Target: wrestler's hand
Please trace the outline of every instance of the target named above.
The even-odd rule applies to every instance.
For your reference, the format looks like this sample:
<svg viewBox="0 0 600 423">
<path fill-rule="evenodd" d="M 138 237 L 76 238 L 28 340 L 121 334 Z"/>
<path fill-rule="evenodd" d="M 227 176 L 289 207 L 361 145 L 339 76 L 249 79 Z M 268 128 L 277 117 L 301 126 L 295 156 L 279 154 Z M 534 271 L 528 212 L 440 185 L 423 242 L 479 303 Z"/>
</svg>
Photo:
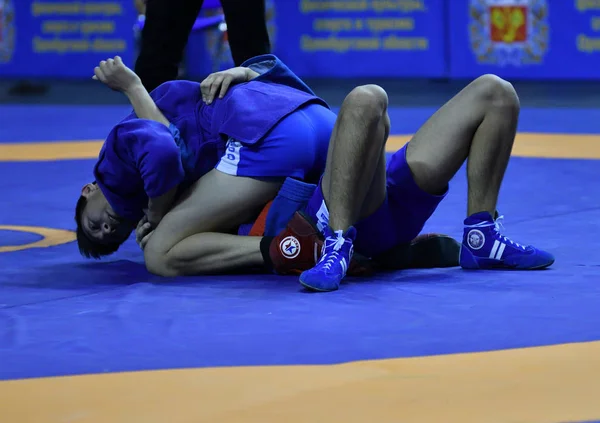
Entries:
<svg viewBox="0 0 600 423">
<path fill-rule="evenodd" d="M 154 230 L 153 230 L 147 234 L 144 238 L 142 238 L 139 244 L 139 245 L 143 252 L 145 248 L 145 247 L 150 239 L 154 232 Z"/>
<path fill-rule="evenodd" d="M 164 216 L 162 213 L 160 213 L 156 212 L 149 208 L 146 214 L 147 221 L 150 225 L 152 229 L 155 229 L 158 225 Z"/>
<path fill-rule="evenodd" d="M 116 56 L 115 58 L 100 62 L 99 66 L 95 67 L 93 79 L 99 80 L 115 91 L 126 93 L 136 87 L 141 85 L 141 81 L 136 73 L 125 65 L 120 57 Z"/>
<path fill-rule="evenodd" d="M 148 221 L 154 230 L 157 227 L 163 218 L 170 210 L 175 202 L 179 186 L 177 185 L 168 191 L 157 197 L 153 197 L 149 198 L 146 213 L 145 213 Z"/>
<path fill-rule="evenodd" d="M 146 216 L 140 220 L 137 226 L 135 233 L 136 237 L 136 242 L 140 247 L 143 251 L 149 239 L 152 235 L 154 230 L 152 226 L 148 220 Z"/>
<path fill-rule="evenodd" d="M 234 84 L 246 82 L 256 78 L 259 74 L 251 69 L 243 67 L 237 67 L 226 70 L 210 74 L 207 78 L 202 81 L 200 85 L 201 86 L 202 98 L 206 104 L 211 104 L 217 95 L 218 93 L 218 98 L 223 98 L 230 86 Z"/>
</svg>

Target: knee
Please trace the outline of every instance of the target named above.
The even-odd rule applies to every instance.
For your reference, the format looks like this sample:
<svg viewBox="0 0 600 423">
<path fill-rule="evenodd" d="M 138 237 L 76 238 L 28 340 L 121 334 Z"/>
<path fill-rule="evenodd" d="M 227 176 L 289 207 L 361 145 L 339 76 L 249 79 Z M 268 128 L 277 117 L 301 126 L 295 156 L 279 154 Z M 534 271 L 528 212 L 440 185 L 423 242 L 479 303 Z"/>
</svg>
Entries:
<svg viewBox="0 0 600 423">
<path fill-rule="evenodd" d="M 486 74 L 476 79 L 473 84 L 473 87 L 476 92 L 476 96 L 486 108 L 500 108 L 518 112 L 520 105 L 519 99 L 515 89 L 511 83 L 493 74 Z"/>
<path fill-rule="evenodd" d="M 163 277 L 174 277 L 182 275 L 178 268 L 177 263 L 175 263 L 166 251 L 162 251 L 147 247 L 144 251 L 144 257 L 146 268 L 152 274 Z"/>
<path fill-rule="evenodd" d="M 375 121 L 384 123 L 384 117 L 387 113 L 388 101 L 388 96 L 384 89 L 377 85 L 369 84 L 354 88 L 346 97 L 344 101 L 343 107 L 348 111 L 360 118 L 370 122 Z"/>
</svg>

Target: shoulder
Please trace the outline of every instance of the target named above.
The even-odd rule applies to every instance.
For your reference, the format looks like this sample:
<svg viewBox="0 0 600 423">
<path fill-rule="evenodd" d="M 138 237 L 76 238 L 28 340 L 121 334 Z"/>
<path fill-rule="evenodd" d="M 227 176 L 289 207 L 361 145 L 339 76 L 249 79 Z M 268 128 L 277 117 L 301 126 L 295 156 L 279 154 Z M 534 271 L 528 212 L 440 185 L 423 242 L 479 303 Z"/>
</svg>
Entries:
<svg viewBox="0 0 600 423">
<path fill-rule="evenodd" d="M 189 96 L 195 93 L 200 92 L 200 84 L 196 82 L 192 81 L 182 80 L 177 80 L 175 81 L 169 81 L 162 84 L 155 89 L 150 94 L 154 99 L 167 95 L 182 95 Z"/>
</svg>

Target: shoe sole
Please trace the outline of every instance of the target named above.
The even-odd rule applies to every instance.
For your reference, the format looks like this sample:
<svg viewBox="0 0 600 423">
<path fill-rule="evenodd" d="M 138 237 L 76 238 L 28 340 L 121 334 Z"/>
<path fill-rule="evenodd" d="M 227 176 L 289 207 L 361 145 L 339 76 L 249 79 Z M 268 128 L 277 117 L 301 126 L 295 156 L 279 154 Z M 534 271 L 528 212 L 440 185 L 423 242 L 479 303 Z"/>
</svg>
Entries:
<svg viewBox="0 0 600 423">
<path fill-rule="evenodd" d="M 459 266 L 464 270 L 502 270 L 519 271 L 542 270 L 547 268 L 554 264 L 555 259 L 537 266 L 531 267 L 526 268 L 512 267 L 505 265 L 500 265 L 487 267 L 483 267 L 479 266 L 479 262 L 471 252 L 467 250 L 471 257 L 472 262 L 477 264 L 477 267 L 465 267 L 462 265 Z M 462 254 L 462 244 L 461 247 L 461 252 L 458 254 Z"/>
<path fill-rule="evenodd" d="M 321 289 L 314 287 L 306 283 L 302 280 L 302 274 L 300 274 L 299 279 L 299 283 L 304 287 L 309 290 L 317 292 L 331 292 L 335 291 L 339 289 L 339 285 L 336 289 L 331 290 Z"/>
<path fill-rule="evenodd" d="M 510 267 L 507 266 L 505 267 L 500 266 L 483 268 L 479 267 L 477 268 L 473 268 L 461 267 L 461 269 L 466 270 L 490 270 L 503 271 L 501 270 L 508 271 L 533 271 L 542 270 L 547 268 L 554 264 L 554 260 L 552 262 L 538 266 L 526 268 Z"/>
<path fill-rule="evenodd" d="M 310 291 L 319 292 L 332 292 L 337 290 L 340 288 L 338 288 L 331 290 L 319 289 L 311 286 L 303 282 L 301 278 L 299 278 L 299 280 L 300 284 Z"/>
</svg>

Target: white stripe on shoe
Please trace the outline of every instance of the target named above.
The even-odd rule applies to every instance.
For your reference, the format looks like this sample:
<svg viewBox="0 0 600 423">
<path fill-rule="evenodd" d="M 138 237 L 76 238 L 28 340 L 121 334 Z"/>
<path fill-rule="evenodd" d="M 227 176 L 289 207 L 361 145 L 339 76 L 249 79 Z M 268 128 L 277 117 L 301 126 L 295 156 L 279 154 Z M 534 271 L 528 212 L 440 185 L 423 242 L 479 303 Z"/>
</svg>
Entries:
<svg viewBox="0 0 600 423">
<path fill-rule="evenodd" d="M 497 240 L 495 240 L 492 248 L 489 255 L 489 258 L 492 259 L 500 260 L 506 247 L 506 244 L 501 242 Z"/>
<path fill-rule="evenodd" d="M 341 263 L 342 268 L 343 270 L 343 274 L 345 275 L 347 271 L 347 263 L 345 258 L 342 258 Z"/>
<path fill-rule="evenodd" d="M 505 249 L 506 245 L 505 243 L 501 243 L 497 253 L 495 257 L 496 260 L 501 260 L 503 253 Z"/>
</svg>

